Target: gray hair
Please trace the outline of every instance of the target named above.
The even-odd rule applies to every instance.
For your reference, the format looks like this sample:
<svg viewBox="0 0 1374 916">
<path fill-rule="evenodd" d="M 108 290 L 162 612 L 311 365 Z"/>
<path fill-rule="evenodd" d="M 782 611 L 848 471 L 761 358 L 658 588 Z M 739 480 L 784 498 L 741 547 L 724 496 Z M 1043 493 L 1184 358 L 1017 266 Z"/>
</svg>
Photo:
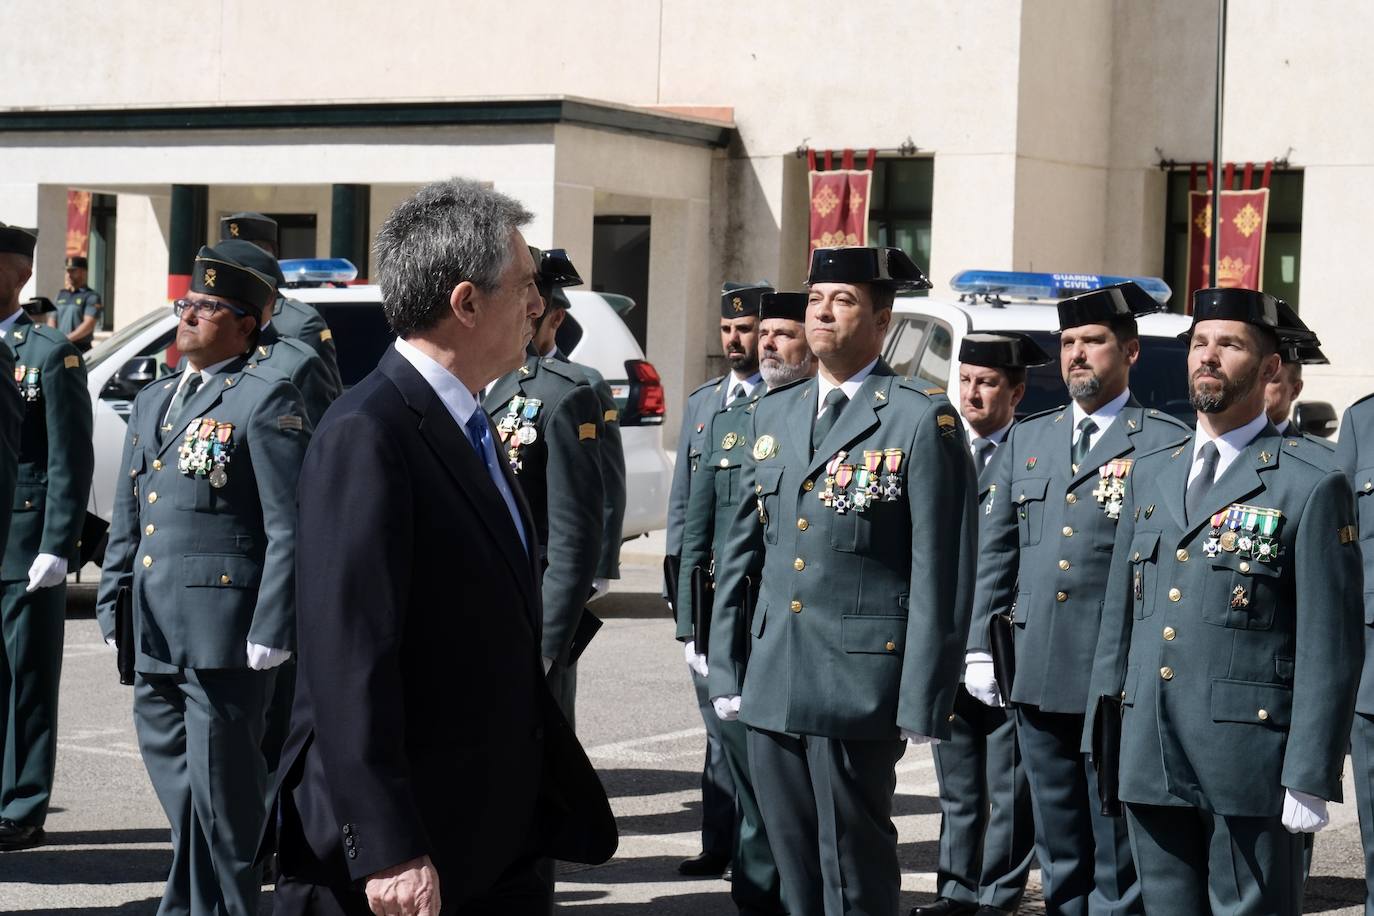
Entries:
<svg viewBox="0 0 1374 916">
<path fill-rule="evenodd" d="M 455 178 L 427 185 L 393 211 L 380 228 L 373 247 L 385 314 L 393 332 L 402 337 L 435 326 L 446 310 L 452 290 L 464 280 L 486 292 L 496 287 L 510 259 L 509 235 L 531 221 L 533 216 L 520 202 L 469 179 Z"/>
</svg>

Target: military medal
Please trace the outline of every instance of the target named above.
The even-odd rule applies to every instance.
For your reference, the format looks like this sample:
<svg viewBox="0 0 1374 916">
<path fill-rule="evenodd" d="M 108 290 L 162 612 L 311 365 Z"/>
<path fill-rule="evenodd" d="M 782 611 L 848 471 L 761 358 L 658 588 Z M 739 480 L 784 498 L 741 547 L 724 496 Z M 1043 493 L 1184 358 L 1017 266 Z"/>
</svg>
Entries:
<svg viewBox="0 0 1374 916">
<path fill-rule="evenodd" d="M 821 501 L 826 507 L 831 507 L 836 494 L 835 487 L 837 470 L 844 460 L 847 454 L 843 449 L 830 459 L 826 466 L 826 474 L 825 487 L 819 495 Z"/>
<path fill-rule="evenodd" d="M 736 432 L 732 431 L 727 433 L 722 439 L 721 444 L 721 448 L 728 451 L 734 448 L 739 443 L 740 437 Z"/>
<path fill-rule="evenodd" d="M 884 487 L 883 500 L 890 502 L 895 501 L 901 496 L 902 490 L 898 474 L 903 458 L 903 451 L 898 448 L 884 449 L 884 462 L 887 474 L 884 480 Z"/>
<path fill-rule="evenodd" d="M 28 402 L 35 402 L 41 398 L 41 387 L 40 382 L 41 368 L 18 365 L 15 369 L 15 381 L 24 400 Z"/>
<path fill-rule="evenodd" d="M 1238 534 L 1233 530 L 1229 530 L 1222 533 L 1219 539 L 1219 544 L 1221 549 L 1229 553 L 1237 551 Z"/>
<path fill-rule="evenodd" d="M 855 479 L 855 489 L 851 497 L 852 504 L 855 510 L 860 512 L 868 507 L 870 500 L 868 489 L 868 481 L 869 473 L 866 468 L 858 468 Z"/>
<path fill-rule="evenodd" d="M 838 514 L 845 514 L 852 505 L 852 500 L 845 490 L 854 477 L 854 465 L 840 464 L 836 469 L 834 478 L 836 490 L 832 500 L 832 506 Z"/>
<path fill-rule="evenodd" d="M 209 481 L 212 487 L 222 488 L 227 484 L 228 480 L 226 467 L 229 463 L 233 446 L 232 435 L 234 427 L 232 423 L 216 423 L 213 438 L 210 444 L 212 467 L 209 473 Z"/>
<path fill-rule="evenodd" d="M 1245 589 L 1243 585 L 1236 585 L 1231 594 L 1230 607 L 1234 609 L 1242 609 L 1247 608 L 1250 602 Z"/>
<path fill-rule="evenodd" d="M 532 426 L 521 426 L 516 432 L 516 438 L 520 445 L 527 446 L 532 444 L 537 440 L 538 436 L 537 430 Z"/>
<path fill-rule="evenodd" d="M 757 461 L 761 461 L 771 457 L 776 453 L 776 440 L 770 435 L 765 434 L 757 439 L 754 444 L 752 452 L 753 458 Z"/>
<path fill-rule="evenodd" d="M 881 483 L 880 469 L 883 464 L 884 450 L 864 450 L 864 461 L 865 469 L 864 482 L 868 497 L 869 505 L 877 501 L 882 497 L 884 489 Z"/>
<path fill-rule="evenodd" d="M 1220 544 L 1218 536 L 1210 536 L 1204 542 L 1203 546 L 1205 554 L 1208 558 L 1215 558 L 1220 552 Z"/>
<path fill-rule="evenodd" d="M 1103 508 L 1105 515 L 1114 520 L 1119 519 L 1126 492 L 1126 479 L 1133 463 L 1132 459 L 1119 458 L 1110 461 L 1099 468 L 1099 484 L 1092 494 Z"/>
<path fill-rule="evenodd" d="M 209 481 L 212 487 L 219 488 L 223 488 L 228 482 L 227 474 L 223 467 L 216 467 L 209 473 Z"/>
</svg>

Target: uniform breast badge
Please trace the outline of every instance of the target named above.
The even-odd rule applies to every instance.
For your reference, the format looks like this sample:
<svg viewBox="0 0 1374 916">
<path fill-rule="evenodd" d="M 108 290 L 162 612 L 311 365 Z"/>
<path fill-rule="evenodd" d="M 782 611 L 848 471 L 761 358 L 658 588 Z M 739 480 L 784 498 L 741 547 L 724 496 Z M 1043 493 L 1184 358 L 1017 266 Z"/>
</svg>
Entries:
<svg viewBox="0 0 1374 916">
<path fill-rule="evenodd" d="M 835 490 L 837 471 L 847 456 L 847 452 L 841 450 L 826 464 L 826 472 L 825 487 L 819 494 L 820 501 L 827 507 L 832 507 L 836 496 Z"/>
<path fill-rule="evenodd" d="M 40 367 L 30 367 L 22 365 L 17 365 L 14 372 L 15 381 L 20 390 L 21 395 L 26 402 L 37 402 L 41 397 L 41 387 L 40 383 L 41 371 Z"/>
<path fill-rule="evenodd" d="M 733 449 L 739 443 L 740 439 L 739 435 L 732 431 L 725 434 L 721 442 L 721 448 L 727 451 Z"/>
<path fill-rule="evenodd" d="M 1126 492 L 1126 482 L 1134 459 L 1121 458 L 1110 461 L 1099 468 L 1099 485 L 1092 493 L 1107 516 L 1114 520 L 1119 519 Z"/>
<path fill-rule="evenodd" d="M 497 425 L 498 434 L 503 444 L 507 446 L 507 459 L 513 471 L 520 471 L 523 465 L 522 449 L 538 441 L 538 432 L 534 422 L 542 406 L 542 400 L 515 395 L 508 405 L 507 412 L 502 416 Z"/>
<path fill-rule="evenodd" d="M 884 465 L 887 472 L 883 481 L 883 501 L 890 502 L 896 501 L 902 494 L 899 473 L 904 456 L 902 449 L 898 448 L 891 448 L 883 450 Z"/>
<path fill-rule="evenodd" d="M 1282 516 L 1281 510 L 1262 507 L 1234 504 L 1211 517 L 1212 535 L 1203 545 L 1208 557 L 1215 557 L 1218 550 L 1261 562 L 1271 563 L 1278 559 L 1281 552 L 1280 543 L 1276 535 Z"/>
<path fill-rule="evenodd" d="M 752 452 L 753 458 L 757 461 L 765 460 L 776 454 L 777 450 L 776 441 L 772 435 L 765 434 L 757 439 L 754 444 Z"/>
<path fill-rule="evenodd" d="M 834 479 L 834 494 L 831 501 L 831 506 L 837 514 L 844 514 L 854 507 L 853 499 L 846 491 L 848 486 L 853 480 L 855 468 L 849 464 L 840 464 L 835 468 Z"/>
<path fill-rule="evenodd" d="M 233 437 L 234 424 L 230 423 L 218 423 L 210 417 L 196 418 L 187 426 L 182 443 L 178 449 L 178 471 L 191 477 L 208 478 L 212 487 L 222 488 L 228 484 L 227 469 L 231 461 L 235 445 Z"/>
</svg>

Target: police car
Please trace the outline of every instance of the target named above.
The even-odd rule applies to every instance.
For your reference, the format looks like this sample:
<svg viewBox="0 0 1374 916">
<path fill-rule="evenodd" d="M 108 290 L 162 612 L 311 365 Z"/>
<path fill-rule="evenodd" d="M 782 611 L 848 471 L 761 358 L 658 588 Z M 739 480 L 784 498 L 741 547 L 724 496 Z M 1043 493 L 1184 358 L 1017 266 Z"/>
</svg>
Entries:
<svg viewBox="0 0 1374 916">
<path fill-rule="evenodd" d="M 1028 370 L 1026 394 L 1017 409 L 1018 418 L 1063 405 L 1068 399 L 1057 356 L 1059 351 L 1057 301 L 1089 290 L 1128 281 L 1137 283 L 1162 305 L 1171 297 L 1170 287 L 1159 278 L 980 270 L 967 270 L 955 275 L 950 285 L 959 298 L 953 301 L 911 296 L 897 297 L 883 356 L 898 374 L 913 376 L 947 389 L 952 402 L 959 404 L 959 363 L 957 357 L 963 337 L 969 333 L 1024 332 L 1055 358 L 1050 364 Z M 1189 403 L 1186 365 L 1188 345 L 1177 337 L 1191 327 L 1190 317 L 1164 312 L 1138 318 L 1141 355 L 1131 374 L 1130 391 L 1144 405 L 1170 413 L 1192 428 L 1196 417 Z M 1334 410 L 1322 402 L 1305 402 L 1295 406 L 1294 421 L 1303 432 L 1329 437 L 1336 424 L 1324 422 L 1328 413 L 1334 422 Z"/>
<path fill-rule="evenodd" d="M 627 476 L 627 503 L 623 534 L 626 539 L 664 527 L 672 467 L 661 441 L 666 404 L 661 380 L 620 316 L 635 304 L 625 296 L 569 290 L 570 311 L 558 334 L 559 348 L 573 360 L 596 368 L 609 383 L 619 407 Z M 89 510 L 107 522 L 111 517 L 114 492 L 133 397 L 146 385 L 173 371 L 178 358 L 173 348 L 177 321 L 169 308 L 145 314 L 87 353 L 88 385 L 94 407 L 94 440 L 96 463 Z M 393 338 L 382 311 L 380 289 L 375 285 L 347 285 L 357 273 L 352 264 L 342 259 L 282 260 L 281 265 L 288 282 L 283 294 L 315 306 L 333 331 L 343 385 L 350 388 L 373 370 Z"/>
</svg>

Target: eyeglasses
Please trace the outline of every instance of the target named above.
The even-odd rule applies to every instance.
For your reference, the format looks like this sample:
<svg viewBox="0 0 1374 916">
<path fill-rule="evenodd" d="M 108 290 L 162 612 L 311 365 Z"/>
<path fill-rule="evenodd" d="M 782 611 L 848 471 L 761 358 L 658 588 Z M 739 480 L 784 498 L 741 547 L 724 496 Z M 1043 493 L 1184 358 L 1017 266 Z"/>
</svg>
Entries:
<svg viewBox="0 0 1374 916">
<path fill-rule="evenodd" d="M 194 311 L 198 319 L 210 319 L 219 309 L 224 308 L 241 317 L 247 313 L 227 303 L 213 300 L 191 300 L 182 298 L 175 300 L 172 304 L 173 312 L 179 320 L 188 309 Z"/>
</svg>

